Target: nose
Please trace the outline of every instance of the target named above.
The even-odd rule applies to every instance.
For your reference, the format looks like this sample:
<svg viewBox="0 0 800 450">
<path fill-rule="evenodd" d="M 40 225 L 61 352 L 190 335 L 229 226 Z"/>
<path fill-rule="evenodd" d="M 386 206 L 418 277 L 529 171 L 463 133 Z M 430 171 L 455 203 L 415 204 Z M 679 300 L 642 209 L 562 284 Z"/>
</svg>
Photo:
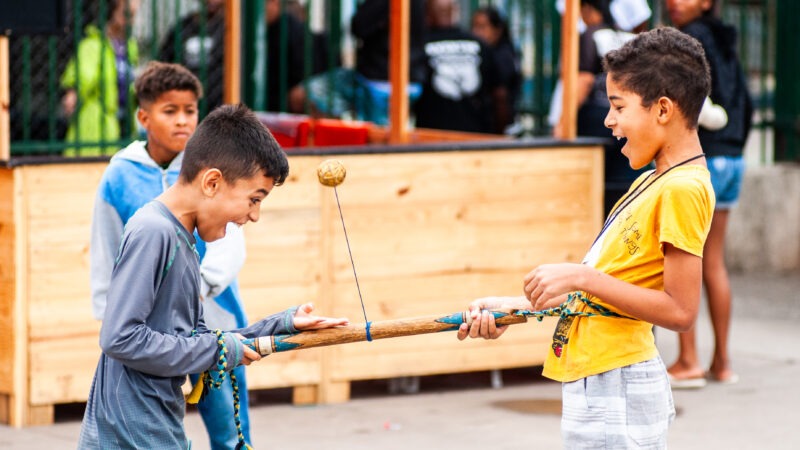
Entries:
<svg viewBox="0 0 800 450">
<path fill-rule="evenodd" d="M 609 110 L 605 118 L 604 119 L 604 126 L 608 128 L 612 128 L 615 124 L 615 120 L 612 117 L 612 110 L 610 107 Z"/>
<path fill-rule="evenodd" d="M 182 126 L 187 124 L 188 122 L 188 114 L 184 112 L 179 112 L 177 115 L 177 125 L 178 125 Z"/>
<path fill-rule="evenodd" d="M 260 216 L 260 207 L 257 205 L 253 207 L 248 215 L 248 219 L 252 222 L 256 222 L 259 220 Z"/>
</svg>

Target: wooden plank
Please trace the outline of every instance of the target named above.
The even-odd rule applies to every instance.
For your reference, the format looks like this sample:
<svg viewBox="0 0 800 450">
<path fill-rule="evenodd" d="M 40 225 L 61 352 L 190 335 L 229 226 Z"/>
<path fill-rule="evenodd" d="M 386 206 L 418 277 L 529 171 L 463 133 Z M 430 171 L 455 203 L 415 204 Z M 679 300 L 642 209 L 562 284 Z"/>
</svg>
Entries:
<svg viewBox="0 0 800 450">
<path fill-rule="evenodd" d="M 13 249 L 14 253 L 14 275 L 15 279 L 14 294 L 15 299 L 12 311 L 13 349 L 13 356 L 11 382 L 12 388 L 10 415 L 10 426 L 19 427 L 28 424 L 29 414 L 28 337 L 28 309 L 30 278 L 28 270 L 29 261 L 27 251 L 29 244 L 28 217 L 27 208 L 30 203 L 24 184 L 26 168 L 14 169 L 12 201 L 13 205 L 14 231 Z"/>
<path fill-rule="evenodd" d="M 106 163 L 87 163 L 84 164 L 25 166 L 25 190 L 27 197 L 27 229 L 32 237 L 27 248 L 29 262 L 27 271 L 32 281 L 28 287 L 29 341 L 36 342 L 71 336 L 81 337 L 96 336 L 99 331 L 99 323 L 91 317 L 89 277 L 89 242 L 91 230 L 91 220 L 96 190 Z M 89 365 L 87 371 L 92 372 L 96 361 L 81 361 Z M 46 366 L 45 371 L 53 369 Z"/>
<path fill-rule="evenodd" d="M 389 76 L 391 84 L 391 94 L 389 106 L 390 130 L 390 143 L 396 144 L 407 143 L 409 136 L 408 130 L 409 108 L 408 93 L 409 70 L 410 22 L 410 0 L 390 0 L 390 45 Z"/>
<path fill-rule="evenodd" d="M 293 390 L 292 403 L 295 405 L 304 405 L 315 404 L 319 402 L 318 395 L 318 391 L 315 385 L 303 385 L 301 386 L 295 386 Z"/>
<path fill-rule="evenodd" d="M 4 35 L 0 35 L 0 161 L 8 161 L 10 158 L 10 77 L 9 68 L 10 64 L 9 57 L 9 41 L 8 37 Z"/>
<path fill-rule="evenodd" d="M 55 410 L 54 405 L 50 404 L 46 405 L 30 406 L 27 410 L 27 414 L 25 422 L 25 425 L 30 426 L 36 426 L 53 425 L 55 418 Z"/>
<path fill-rule="evenodd" d="M 36 406 L 53 404 L 86 401 L 94 374 L 101 351 L 99 347 L 97 333 L 84 336 L 67 336 L 31 342 L 29 348 L 30 404 Z"/>
<path fill-rule="evenodd" d="M 15 355 L 14 336 L 14 324 L 16 283 L 15 240 L 14 206 L 15 200 L 14 194 L 13 169 L 0 168 L 0 242 L 4 243 L 0 247 L 0 380 L 11 380 Z M 13 390 L 13 383 L 0 383 L 0 394 L 11 394 Z M 9 407 L 8 396 L 0 406 L 0 411 L 6 418 L 0 422 L 7 423 L 8 419 L 8 412 L 3 410 Z"/>
<path fill-rule="evenodd" d="M 10 420 L 10 416 L 11 400 L 10 395 L 4 394 L 0 394 L 0 423 L 4 424 L 8 424 Z"/>
</svg>

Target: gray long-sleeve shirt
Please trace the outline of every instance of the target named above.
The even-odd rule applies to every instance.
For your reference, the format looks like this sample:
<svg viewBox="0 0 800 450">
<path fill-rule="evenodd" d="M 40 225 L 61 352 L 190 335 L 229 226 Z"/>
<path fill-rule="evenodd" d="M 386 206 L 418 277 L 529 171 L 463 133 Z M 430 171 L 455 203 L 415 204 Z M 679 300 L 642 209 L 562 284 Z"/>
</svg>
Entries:
<svg viewBox="0 0 800 450">
<path fill-rule="evenodd" d="M 200 284 L 199 259 L 196 252 L 194 238 L 162 203 L 153 201 L 141 208 L 126 225 L 119 255 L 113 270 L 107 297 L 107 307 L 100 335 L 100 345 L 103 351 L 98 364 L 87 404 L 78 449 L 146 448 L 155 450 L 188 448 L 188 443 L 182 424 L 185 408 L 182 386 L 188 373 L 198 373 L 215 367 L 219 353 L 216 334 L 206 328 L 203 317 L 203 306 L 199 294 Z M 297 332 L 293 326 L 293 309 L 260 320 L 247 328 L 233 331 L 248 337 Z M 229 371 L 241 362 L 243 351 L 242 343 L 230 333 L 224 333 Z"/>
</svg>

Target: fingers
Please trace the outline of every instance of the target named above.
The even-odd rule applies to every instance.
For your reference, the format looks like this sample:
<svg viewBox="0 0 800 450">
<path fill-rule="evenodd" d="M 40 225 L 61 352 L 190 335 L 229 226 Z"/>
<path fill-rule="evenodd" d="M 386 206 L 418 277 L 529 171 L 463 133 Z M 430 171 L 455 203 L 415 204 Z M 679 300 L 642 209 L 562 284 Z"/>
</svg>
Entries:
<svg viewBox="0 0 800 450">
<path fill-rule="evenodd" d="M 314 304 L 310 302 L 300 305 L 295 313 L 296 317 L 298 315 L 306 315 L 310 314 L 313 310 L 314 309 L 313 305 Z"/>
<path fill-rule="evenodd" d="M 257 361 L 261 359 L 261 355 L 253 350 L 248 346 L 244 344 L 243 349 L 244 349 L 243 356 L 241 363 L 244 365 L 250 365 L 253 361 Z M 241 336 L 240 337 L 241 340 Z"/>
<path fill-rule="evenodd" d="M 484 310 L 479 312 L 476 311 L 472 318 L 471 324 L 463 323 L 459 326 L 457 333 L 457 338 L 462 341 L 468 336 L 472 338 L 496 339 L 502 335 L 508 326 L 497 327 L 493 314 L 489 310 Z"/>
<path fill-rule="evenodd" d="M 469 332 L 469 327 L 466 323 L 462 323 L 459 327 L 458 331 L 457 332 L 457 338 L 462 341 L 468 336 Z"/>
<path fill-rule="evenodd" d="M 318 316 L 303 316 L 301 317 L 295 317 L 294 321 L 294 325 L 297 330 L 312 330 L 349 325 L 349 318 L 334 318 Z"/>
</svg>

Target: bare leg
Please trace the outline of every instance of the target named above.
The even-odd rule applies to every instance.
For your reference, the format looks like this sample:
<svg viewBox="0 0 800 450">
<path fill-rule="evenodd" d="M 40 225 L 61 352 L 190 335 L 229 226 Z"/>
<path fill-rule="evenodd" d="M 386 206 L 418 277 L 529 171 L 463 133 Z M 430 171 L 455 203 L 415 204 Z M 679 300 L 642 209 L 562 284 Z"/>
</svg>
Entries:
<svg viewBox="0 0 800 450">
<path fill-rule="evenodd" d="M 703 279 L 709 304 L 709 312 L 715 340 L 714 354 L 710 368 L 710 375 L 721 381 L 727 381 L 734 375 L 731 369 L 728 351 L 728 338 L 731 314 L 731 292 L 729 280 L 724 258 L 724 243 L 729 214 L 728 210 L 718 210 L 714 212 L 710 231 L 704 248 L 703 271 Z"/>
<path fill-rule="evenodd" d="M 668 372 L 674 377 L 679 380 L 695 378 L 702 378 L 704 375 L 704 370 L 700 363 L 697 351 L 695 336 L 695 326 L 690 330 L 679 334 L 679 354 L 677 360 L 669 367 Z"/>
<path fill-rule="evenodd" d="M 715 210 L 710 229 L 704 248 L 703 259 L 703 280 L 709 307 L 709 312 L 715 339 L 715 347 L 710 370 L 712 376 L 720 381 L 729 379 L 732 375 L 727 347 L 728 333 L 730 324 L 731 296 L 729 281 L 724 259 L 724 244 L 729 212 L 728 210 Z M 697 353 L 695 327 L 692 330 L 679 334 L 679 355 L 676 361 L 668 370 L 671 375 L 679 379 L 702 377 L 704 372 Z"/>
</svg>

